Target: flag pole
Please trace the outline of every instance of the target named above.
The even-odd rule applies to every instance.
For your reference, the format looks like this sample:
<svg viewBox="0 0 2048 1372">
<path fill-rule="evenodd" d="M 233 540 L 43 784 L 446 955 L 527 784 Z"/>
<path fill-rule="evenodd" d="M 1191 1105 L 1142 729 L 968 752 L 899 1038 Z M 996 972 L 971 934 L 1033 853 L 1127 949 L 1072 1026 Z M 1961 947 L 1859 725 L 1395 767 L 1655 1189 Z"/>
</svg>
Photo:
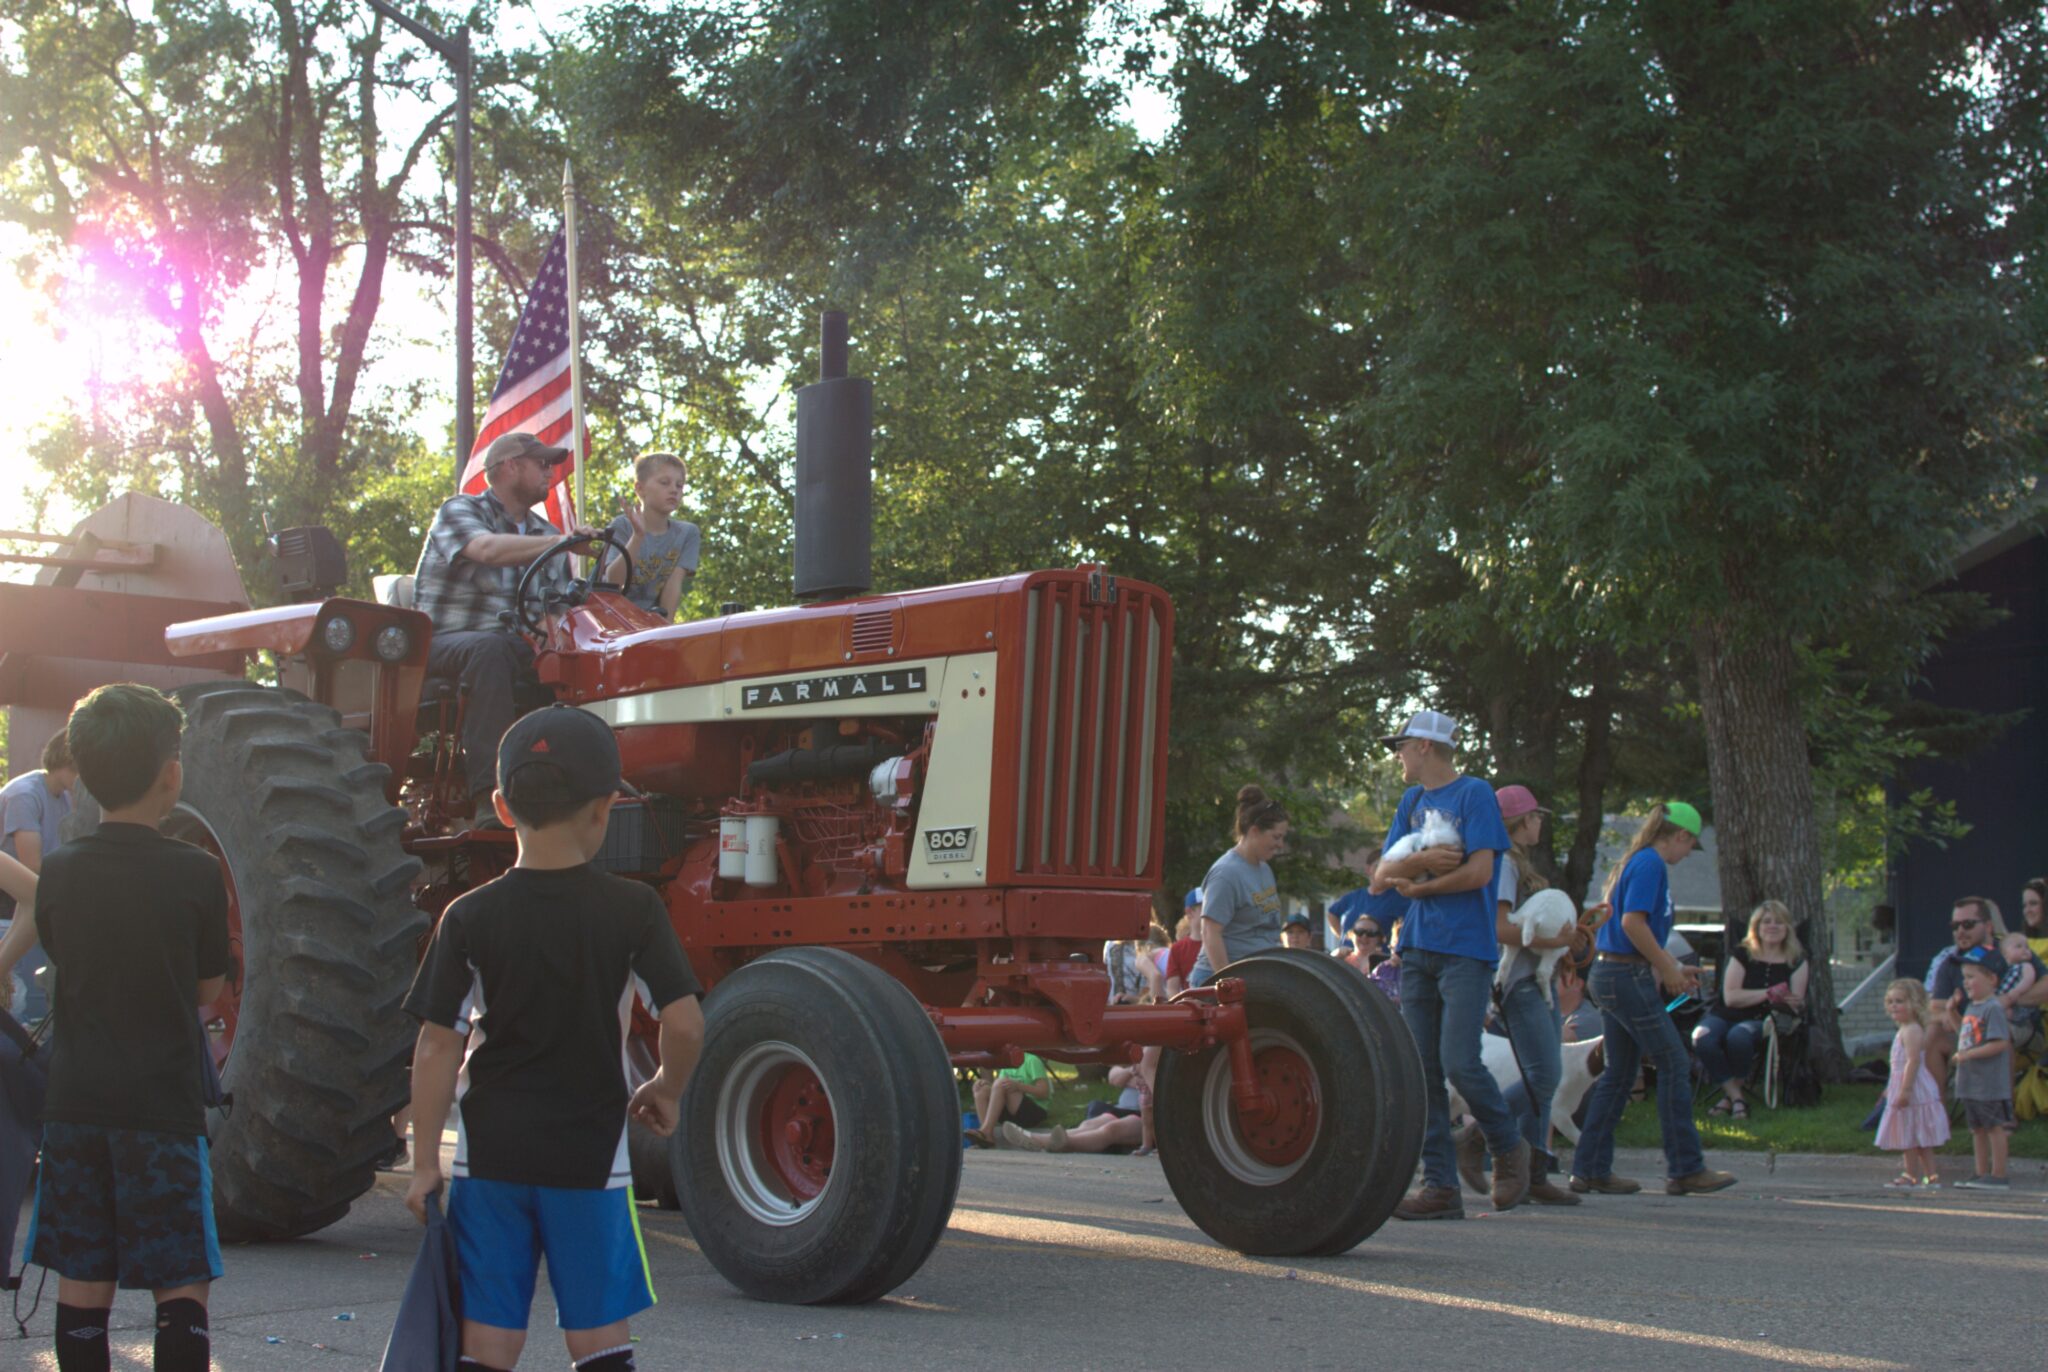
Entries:
<svg viewBox="0 0 2048 1372">
<path fill-rule="evenodd" d="M 585 501 L 585 472 L 586 434 L 581 379 L 581 347 L 576 200 L 570 162 L 565 157 L 563 182 L 567 281 L 571 410 L 572 416 L 571 459 L 574 478 L 572 519 L 588 524 Z"/>
</svg>

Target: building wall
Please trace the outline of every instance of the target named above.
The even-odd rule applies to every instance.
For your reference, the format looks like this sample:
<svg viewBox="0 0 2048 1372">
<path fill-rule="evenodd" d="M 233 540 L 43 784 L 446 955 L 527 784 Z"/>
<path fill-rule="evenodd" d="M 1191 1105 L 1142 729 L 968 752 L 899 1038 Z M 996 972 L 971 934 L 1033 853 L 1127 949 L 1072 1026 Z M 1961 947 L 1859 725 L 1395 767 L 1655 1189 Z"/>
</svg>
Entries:
<svg viewBox="0 0 2048 1372">
<path fill-rule="evenodd" d="M 1928 843 L 1913 846 L 1892 865 L 1889 896 L 1898 913 L 1900 975 L 1921 975 L 1931 957 L 1948 941 L 1951 901 L 1964 894 L 1981 895 L 1997 901 L 2009 924 L 2017 923 L 2020 887 L 2027 878 L 2048 874 L 2048 537 L 2035 533 L 1970 566 L 1945 588 L 1979 592 L 2008 614 L 2002 622 L 1943 651 L 1928 667 L 1922 695 L 1939 705 L 1997 714 L 2028 712 L 2025 718 L 1969 754 L 1915 765 L 1900 784 L 1904 792 L 1929 787 L 1938 798 L 1955 800 L 1958 816 L 1972 826 L 1970 834 L 1944 849 Z"/>
</svg>

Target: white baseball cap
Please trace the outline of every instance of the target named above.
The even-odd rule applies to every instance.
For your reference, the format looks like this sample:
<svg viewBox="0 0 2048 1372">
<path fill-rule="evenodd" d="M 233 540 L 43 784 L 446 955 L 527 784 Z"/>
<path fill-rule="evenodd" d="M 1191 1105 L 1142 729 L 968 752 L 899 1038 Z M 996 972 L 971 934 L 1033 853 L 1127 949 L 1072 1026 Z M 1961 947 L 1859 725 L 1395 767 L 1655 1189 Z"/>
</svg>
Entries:
<svg viewBox="0 0 2048 1372">
<path fill-rule="evenodd" d="M 1449 716 L 1438 711 L 1422 710 L 1412 715 L 1403 730 L 1381 740 L 1384 746 L 1392 748 L 1407 739 L 1419 739 L 1449 745 L 1454 745 L 1457 723 Z"/>
</svg>

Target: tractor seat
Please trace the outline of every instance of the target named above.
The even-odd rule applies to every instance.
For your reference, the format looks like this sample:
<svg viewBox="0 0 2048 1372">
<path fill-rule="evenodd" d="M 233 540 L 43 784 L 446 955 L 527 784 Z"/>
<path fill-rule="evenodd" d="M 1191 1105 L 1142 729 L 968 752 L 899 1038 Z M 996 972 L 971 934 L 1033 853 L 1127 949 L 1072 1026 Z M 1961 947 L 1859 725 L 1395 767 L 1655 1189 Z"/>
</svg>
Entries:
<svg viewBox="0 0 2048 1372">
<path fill-rule="evenodd" d="M 378 602 L 387 606 L 408 610 L 416 609 L 414 576 L 410 574 L 379 574 L 372 577 L 373 591 Z"/>
</svg>

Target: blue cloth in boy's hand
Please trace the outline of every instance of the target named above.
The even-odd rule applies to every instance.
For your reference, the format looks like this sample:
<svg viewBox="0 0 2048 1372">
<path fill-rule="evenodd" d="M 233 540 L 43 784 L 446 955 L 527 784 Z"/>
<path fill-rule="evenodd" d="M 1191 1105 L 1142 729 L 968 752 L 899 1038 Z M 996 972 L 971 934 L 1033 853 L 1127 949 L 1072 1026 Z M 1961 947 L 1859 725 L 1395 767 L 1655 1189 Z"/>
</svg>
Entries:
<svg viewBox="0 0 2048 1372">
<path fill-rule="evenodd" d="M 460 1297 L 456 1244 L 437 1195 L 427 1199 L 427 1221 L 421 1249 L 408 1279 L 382 1362 L 380 1372 L 457 1372 L 461 1332 Z"/>
</svg>

